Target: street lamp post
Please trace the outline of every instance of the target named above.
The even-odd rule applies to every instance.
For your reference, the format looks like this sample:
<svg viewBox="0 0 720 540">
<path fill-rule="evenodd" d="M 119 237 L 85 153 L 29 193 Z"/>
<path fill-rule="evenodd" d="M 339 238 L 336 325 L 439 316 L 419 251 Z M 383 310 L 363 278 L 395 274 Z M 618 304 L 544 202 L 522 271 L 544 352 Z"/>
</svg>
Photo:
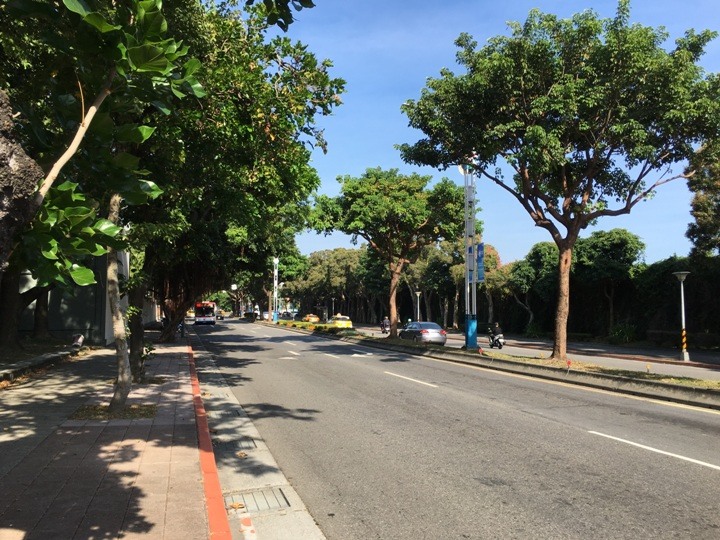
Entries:
<svg viewBox="0 0 720 540">
<path fill-rule="evenodd" d="M 239 301 L 237 293 L 237 284 L 231 284 L 232 297 L 235 314 L 239 317 L 240 316 L 239 309 Z"/>
<path fill-rule="evenodd" d="M 331 299 L 332 304 L 331 317 L 335 315 L 335 299 L 333 296 Z"/>
<path fill-rule="evenodd" d="M 470 165 L 460 165 L 459 169 L 464 178 L 465 204 L 465 306 L 466 313 L 465 330 L 465 350 L 474 350 L 478 349 L 477 339 L 477 263 L 475 239 L 476 227 L 476 202 L 475 175 Z"/>
<path fill-rule="evenodd" d="M 273 259 L 273 288 L 272 317 L 272 321 L 275 322 L 278 320 L 277 307 L 278 309 L 278 272 L 279 258 L 275 257 Z"/>
<path fill-rule="evenodd" d="M 420 321 L 420 299 L 421 293 L 420 291 L 416 291 L 415 293 L 417 297 L 417 316 L 416 320 L 419 321 Z"/>
<path fill-rule="evenodd" d="M 674 274 L 680 283 L 681 311 L 681 324 L 682 360 L 686 362 L 690 361 L 689 355 L 687 349 L 687 341 L 685 321 L 684 291 L 684 282 L 687 276 L 691 272 L 685 271 L 672 272 Z"/>
</svg>

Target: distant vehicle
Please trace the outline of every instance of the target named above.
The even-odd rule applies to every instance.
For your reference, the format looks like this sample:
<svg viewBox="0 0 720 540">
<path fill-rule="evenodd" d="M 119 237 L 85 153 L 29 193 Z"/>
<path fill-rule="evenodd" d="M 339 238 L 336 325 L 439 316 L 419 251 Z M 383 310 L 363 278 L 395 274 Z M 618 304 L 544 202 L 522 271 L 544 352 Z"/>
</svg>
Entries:
<svg viewBox="0 0 720 540">
<path fill-rule="evenodd" d="M 215 302 L 207 301 L 195 303 L 195 325 L 204 324 L 209 324 L 216 325 L 216 315 L 217 307 Z"/>
<path fill-rule="evenodd" d="M 282 320 L 294 320 L 295 317 L 293 313 L 286 311 L 281 313 L 280 312 L 279 319 Z"/>
<path fill-rule="evenodd" d="M 350 317 L 338 314 L 332 317 L 329 322 L 332 325 L 339 328 L 352 328 L 353 326 Z"/>
<path fill-rule="evenodd" d="M 310 313 L 311 314 L 306 314 L 302 319 L 303 322 L 319 323 L 321 319 L 317 315 Z"/>
<path fill-rule="evenodd" d="M 418 343 L 428 343 L 440 345 L 445 345 L 447 340 L 447 333 L 441 326 L 433 322 L 409 322 L 403 327 L 399 333 L 400 339 L 411 340 Z"/>
</svg>

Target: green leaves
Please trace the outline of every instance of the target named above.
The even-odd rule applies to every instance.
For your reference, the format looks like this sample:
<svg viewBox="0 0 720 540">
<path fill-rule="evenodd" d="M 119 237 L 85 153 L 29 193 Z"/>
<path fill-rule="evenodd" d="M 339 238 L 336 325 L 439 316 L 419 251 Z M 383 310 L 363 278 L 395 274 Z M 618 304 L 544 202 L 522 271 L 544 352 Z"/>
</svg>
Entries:
<svg viewBox="0 0 720 540">
<path fill-rule="evenodd" d="M 151 44 L 145 44 L 135 47 L 131 47 L 127 49 L 127 59 L 133 71 L 142 72 L 158 73 L 162 75 L 167 75 L 176 67 L 166 58 L 165 51 L 162 47 Z"/>
<path fill-rule="evenodd" d="M 147 140 L 154 132 L 156 128 L 147 126 L 139 126 L 136 124 L 128 124 L 121 126 L 117 129 L 116 134 L 117 140 L 121 142 L 125 142 L 137 144 L 141 144 Z"/>
<path fill-rule="evenodd" d="M 667 36 L 664 31 L 629 23 L 629 2 L 621 1 L 615 19 L 601 21 L 593 11 L 585 11 L 565 20 L 533 10 L 524 24 L 512 24 L 512 35 L 493 38 L 482 49 L 467 35 L 460 35 L 458 60 L 465 72 L 457 75 L 445 69 L 440 78 L 430 79 L 419 101 L 407 101 L 403 108 L 412 126 L 421 129 L 426 137 L 413 145 L 401 145 L 402 158 L 412 163 L 446 167 L 472 160 L 482 172 L 504 161 L 515 173 L 515 183 L 505 183 L 501 177 L 487 174 L 523 202 L 538 224 L 554 233 L 556 223 L 569 229 L 574 236 L 580 228 L 600 216 L 627 212 L 654 188 L 645 186 L 645 177 L 690 157 L 696 142 L 720 136 L 720 114 L 713 104 L 720 102 L 720 89 L 708 84 L 695 62 L 714 33 L 689 33 L 678 41 L 678 49 L 669 53 L 661 47 Z M 618 201 L 618 208 L 609 208 L 610 201 Z M 634 176 L 622 169 L 634 170 Z"/>
<path fill-rule="evenodd" d="M 463 201 L 462 188 L 444 179 L 431 190 L 425 190 L 431 177 L 414 174 L 401 176 L 396 168 L 386 171 L 376 168 L 367 170 L 361 178 L 343 177 L 338 179 L 341 184 L 341 195 L 335 200 L 322 201 L 321 210 L 329 209 L 336 220 L 335 227 L 345 233 L 364 239 L 386 259 L 402 257 L 410 260 L 418 256 L 423 247 L 444 238 L 454 238 L 462 225 Z"/>
<path fill-rule="evenodd" d="M 95 283 L 92 271 L 81 261 L 107 253 L 106 245 L 122 246 L 118 239 L 122 229 L 106 219 L 97 218 L 95 205 L 88 201 L 83 193 L 78 191 L 78 184 L 67 181 L 51 189 L 33 226 L 23 237 L 23 256 L 34 276 L 42 285 L 56 282 L 62 284 L 74 283 L 81 286 Z"/>
<path fill-rule="evenodd" d="M 115 25 L 108 23 L 106 19 L 98 12 L 92 12 L 86 3 L 82 0 L 63 0 L 63 3 L 70 11 L 79 15 L 83 18 L 83 21 L 92 26 L 103 33 L 109 32 L 120 29 L 121 25 Z"/>
</svg>

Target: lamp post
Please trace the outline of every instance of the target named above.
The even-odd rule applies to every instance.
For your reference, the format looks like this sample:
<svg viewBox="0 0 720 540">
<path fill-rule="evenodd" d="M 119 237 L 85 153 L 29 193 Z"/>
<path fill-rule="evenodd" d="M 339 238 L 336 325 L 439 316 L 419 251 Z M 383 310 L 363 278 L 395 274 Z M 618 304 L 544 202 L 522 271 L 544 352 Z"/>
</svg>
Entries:
<svg viewBox="0 0 720 540">
<path fill-rule="evenodd" d="M 459 165 L 459 169 L 464 178 L 465 204 L 465 307 L 466 314 L 465 327 L 465 350 L 474 350 L 478 349 L 477 340 L 477 263 L 475 239 L 476 227 L 476 200 L 475 175 L 470 165 Z"/>
<path fill-rule="evenodd" d="M 239 309 L 239 303 L 237 293 L 237 285 L 235 284 L 231 284 L 232 297 L 233 303 L 233 308 L 235 313 L 238 317 L 240 316 Z"/>
<path fill-rule="evenodd" d="M 691 272 L 685 271 L 672 272 L 674 274 L 680 283 L 681 311 L 681 324 L 682 328 L 681 332 L 682 348 L 682 360 L 686 362 L 690 361 L 689 355 L 687 349 L 687 340 L 685 322 L 684 290 L 684 282 L 687 276 Z"/>
<path fill-rule="evenodd" d="M 420 322 L 420 300 L 421 292 L 419 291 L 415 291 L 415 293 L 417 297 L 417 316 L 416 321 Z"/>
<path fill-rule="evenodd" d="M 335 298 L 333 297 L 331 298 L 332 306 L 331 313 L 331 317 L 335 315 Z"/>
<path fill-rule="evenodd" d="M 273 259 L 273 287 L 272 316 L 272 321 L 277 323 L 278 316 L 277 312 L 278 302 L 278 272 L 279 258 L 275 257 Z"/>
</svg>

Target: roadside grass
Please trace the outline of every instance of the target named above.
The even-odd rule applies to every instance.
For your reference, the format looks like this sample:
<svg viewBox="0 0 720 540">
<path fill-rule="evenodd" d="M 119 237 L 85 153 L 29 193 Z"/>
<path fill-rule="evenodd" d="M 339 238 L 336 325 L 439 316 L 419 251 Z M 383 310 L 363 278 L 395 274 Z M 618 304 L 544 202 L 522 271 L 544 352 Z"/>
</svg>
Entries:
<svg viewBox="0 0 720 540">
<path fill-rule="evenodd" d="M 712 390 L 720 390 L 720 381 L 700 379 L 688 377 L 678 377 L 652 372 L 652 362 L 645 363 L 645 371 L 637 371 L 605 367 L 590 363 L 575 361 L 570 361 L 570 366 L 565 362 L 540 356 L 514 356 L 495 351 L 489 352 L 483 348 L 481 357 L 492 360 L 494 359 L 521 364 L 528 364 L 558 369 L 599 374 L 660 383 Z M 364 335 L 359 339 L 376 341 L 380 339 L 390 344 L 399 345 L 423 350 L 432 349 L 439 351 L 447 351 L 446 347 L 435 345 L 418 344 L 397 338 L 384 337 L 380 338 Z"/>
<path fill-rule="evenodd" d="M 652 372 L 652 362 L 646 362 L 646 371 L 639 371 L 611 368 L 590 363 L 575 361 L 571 361 L 569 367 L 566 362 L 540 357 L 531 357 L 513 356 L 497 352 L 490 353 L 484 350 L 483 356 L 487 358 L 500 359 L 507 361 L 535 365 L 580 372 L 594 373 L 647 381 L 713 390 L 720 390 L 720 381 L 700 379 L 688 377 L 676 377 Z"/>
</svg>

